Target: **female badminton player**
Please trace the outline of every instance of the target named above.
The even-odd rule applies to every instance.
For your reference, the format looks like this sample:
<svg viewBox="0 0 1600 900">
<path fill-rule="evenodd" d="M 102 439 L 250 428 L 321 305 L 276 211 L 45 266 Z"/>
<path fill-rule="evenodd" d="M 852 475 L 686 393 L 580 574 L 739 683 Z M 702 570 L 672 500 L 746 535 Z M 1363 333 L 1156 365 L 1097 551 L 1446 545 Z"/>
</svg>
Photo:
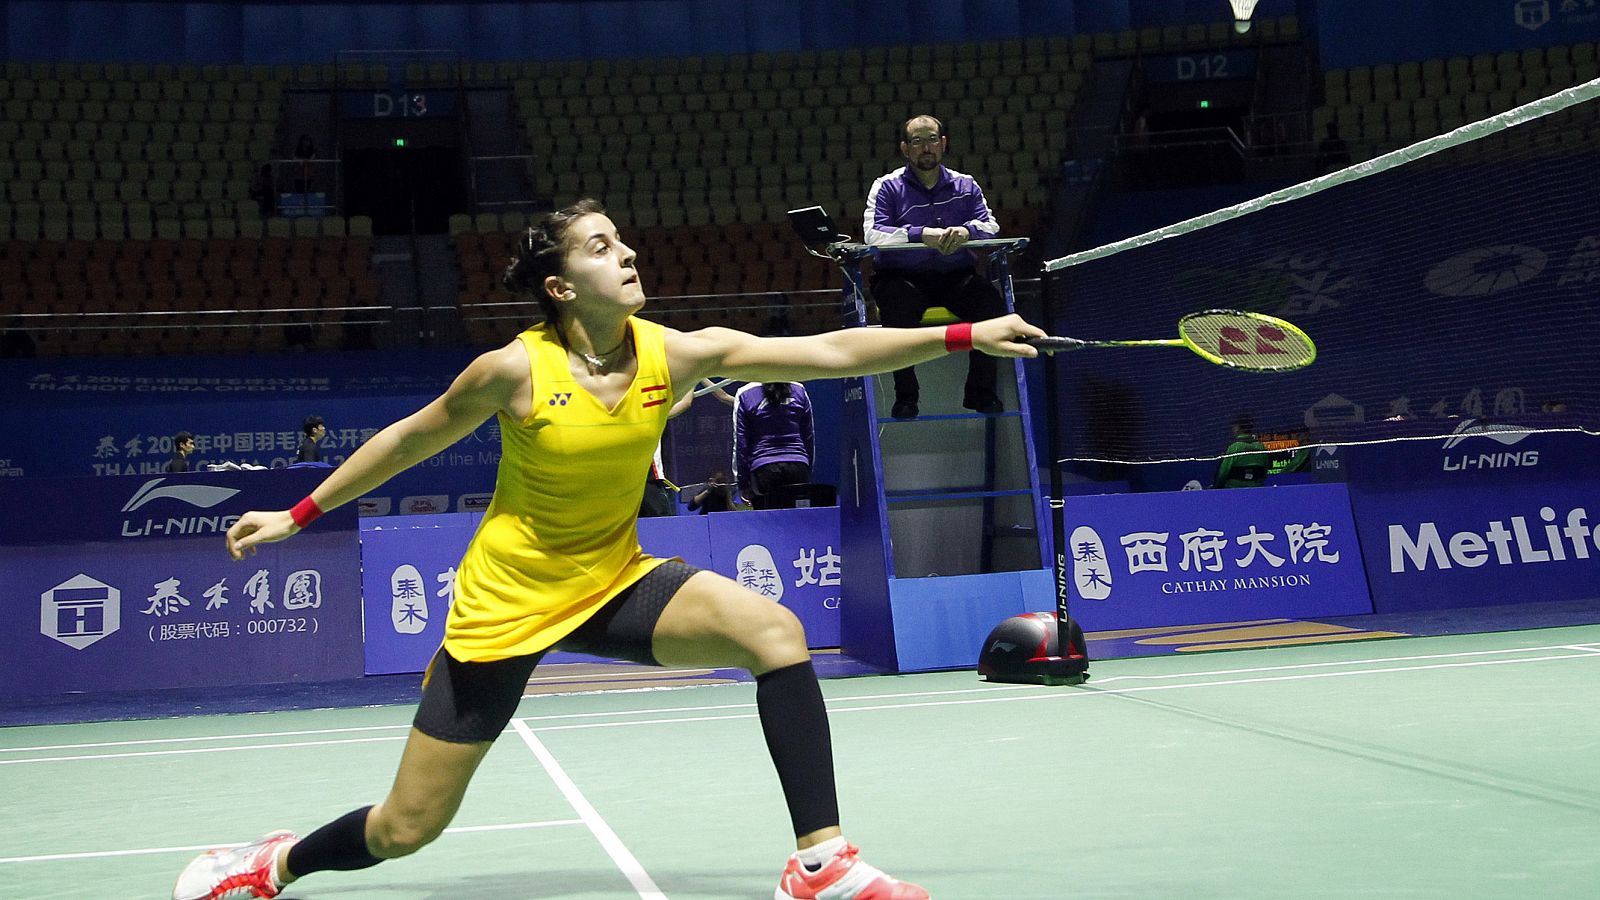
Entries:
<svg viewBox="0 0 1600 900">
<path fill-rule="evenodd" d="M 798 845 L 781 876 L 777 898 L 913 900 L 929 893 L 867 864 L 841 835 L 828 720 L 801 624 L 791 612 L 720 575 L 642 552 L 635 526 L 645 471 L 676 399 L 713 374 L 762 383 L 888 372 L 973 347 L 994 356 L 1033 357 L 1038 351 L 1020 341 L 1044 333 L 1015 315 L 945 328 L 851 329 L 815 336 L 762 338 L 719 327 L 684 333 L 635 317 L 646 301 L 635 258 L 598 202 L 585 199 L 528 229 L 505 279 L 508 287 L 539 302 L 545 321 L 471 363 L 440 398 L 375 435 L 293 509 L 245 513 L 225 537 L 233 559 L 298 533 L 323 512 L 364 495 L 398 473 L 444 450 L 492 416 L 500 417 L 503 449 L 493 500 L 460 565 L 443 645 L 432 661 L 393 785 L 381 803 L 349 812 L 302 838 L 280 830 L 241 848 L 211 851 L 193 860 L 177 880 L 174 900 L 275 896 L 291 881 L 323 871 L 360 869 L 416 852 L 444 832 L 482 758 L 513 716 L 533 667 L 554 647 L 658 665 L 743 667 L 756 676 L 758 716 L 788 807 Z"/>
</svg>

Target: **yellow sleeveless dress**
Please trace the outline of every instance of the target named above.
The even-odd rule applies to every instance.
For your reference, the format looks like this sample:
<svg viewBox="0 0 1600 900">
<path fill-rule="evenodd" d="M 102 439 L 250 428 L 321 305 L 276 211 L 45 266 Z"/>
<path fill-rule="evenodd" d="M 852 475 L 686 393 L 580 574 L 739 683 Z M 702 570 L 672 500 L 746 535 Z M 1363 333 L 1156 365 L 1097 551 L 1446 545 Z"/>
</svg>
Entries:
<svg viewBox="0 0 1600 900">
<path fill-rule="evenodd" d="M 645 554 L 638 544 L 636 522 L 647 475 L 673 400 L 662 325 L 630 318 L 639 371 L 624 398 L 611 410 L 574 382 L 566 351 L 549 325 L 533 326 L 518 336 L 530 357 L 533 393 L 532 414 L 521 423 L 501 414 L 502 452 L 493 499 L 459 566 L 443 647 L 457 660 L 483 662 L 529 654 L 550 648 L 589 618 L 614 596 L 665 561 Z"/>
</svg>

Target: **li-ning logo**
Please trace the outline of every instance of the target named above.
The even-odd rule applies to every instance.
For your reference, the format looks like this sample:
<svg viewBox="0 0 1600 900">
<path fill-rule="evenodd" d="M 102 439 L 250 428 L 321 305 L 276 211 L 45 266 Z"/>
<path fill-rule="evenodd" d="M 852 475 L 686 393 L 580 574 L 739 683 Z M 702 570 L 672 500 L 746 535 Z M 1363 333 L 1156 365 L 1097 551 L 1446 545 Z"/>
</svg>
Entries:
<svg viewBox="0 0 1600 900">
<path fill-rule="evenodd" d="M 1539 453 L 1535 450 L 1481 453 L 1446 454 L 1442 463 L 1444 471 L 1461 471 L 1527 467 L 1536 466 L 1539 461 Z M 1445 439 L 1442 449 L 1448 451 L 1469 438 L 1478 437 L 1487 438 L 1508 447 L 1523 441 L 1533 432 L 1525 428 L 1488 424 L 1473 424 L 1478 420 L 1468 419 L 1456 427 L 1451 436 Z"/>
<path fill-rule="evenodd" d="M 548 401 L 547 405 L 552 406 L 567 406 L 574 393 L 570 392 L 559 393 L 553 393 Z"/>
<path fill-rule="evenodd" d="M 241 492 L 237 489 L 195 484 L 180 484 L 161 486 L 166 479 L 158 478 L 146 482 L 127 502 L 122 509 L 122 513 L 131 513 L 152 502 L 162 499 L 176 500 L 203 509 L 210 509 Z M 132 519 L 123 520 L 121 534 L 125 537 L 147 536 L 153 534 L 180 535 L 223 532 L 236 520 L 238 516 L 189 516 L 161 520 L 145 519 L 142 523 Z"/>
<path fill-rule="evenodd" d="M 202 485 L 184 484 L 159 487 L 165 479 L 157 478 L 145 483 L 130 499 L 124 506 L 121 511 L 125 513 L 131 512 L 157 499 L 169 498 L 179 500 L 201 508 L 210 508 L 226 500 L 239 493 L 239 489 L 233 489 Z"/>
</svg>

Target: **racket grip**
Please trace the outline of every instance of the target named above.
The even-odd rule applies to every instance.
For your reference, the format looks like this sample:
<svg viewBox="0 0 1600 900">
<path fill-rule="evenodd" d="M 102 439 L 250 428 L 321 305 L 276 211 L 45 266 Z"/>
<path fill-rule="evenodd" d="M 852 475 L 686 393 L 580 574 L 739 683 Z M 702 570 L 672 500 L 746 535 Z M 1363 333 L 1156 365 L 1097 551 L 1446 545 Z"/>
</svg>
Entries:
<svg viewBox="0 0 1600 900">
<path fill-rule="evenodd" d="M 1047 353 L 1062 352 L 1080 349 L 1086 345 L 1085 341 L 1067 337 L 1048 336 L 1046 337 L 1027 338 L 1023 342 Z"/>
</svg>

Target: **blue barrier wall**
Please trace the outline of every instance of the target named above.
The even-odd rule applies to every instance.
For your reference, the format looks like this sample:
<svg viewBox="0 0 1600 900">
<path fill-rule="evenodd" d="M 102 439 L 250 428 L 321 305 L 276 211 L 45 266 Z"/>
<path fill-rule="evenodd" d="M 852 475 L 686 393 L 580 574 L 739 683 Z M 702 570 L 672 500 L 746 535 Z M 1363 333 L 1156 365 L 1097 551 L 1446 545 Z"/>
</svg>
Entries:
<svg viewBox="0 0 1600 900">
<path fill-rule="evenodd" d="M 791 609 L 802 621 L 811 647 L 839 646 L 839 596 L 843 570 L 836 508 L 733 512 L 640 520 L 640 546 L 657 556 L 681 556 L 687 563 L 721 573 Z M 368 674 L 422 671 L 442 640 L 457 565 L 481 515 L 466 514 L 365 518 L 361 524 L 362 581 L 367 631 L 365 668 Z"/>
<path fill-rule="evenodd" d="M 1600 437 L 1566 433 L 1526 434 L 1464 419 L 1456 434 L 1442 440 L 1341 448 L 1342 461 L 1367 561 L 1368 576 L 1377 612 L 1393 612 L 1591 598 L 1600 593 Z"/>
<path fill-rule="evenodd" d="M 7 676 L 0 680 L 0 700 L 61 693 L 326 680 L 360 676 L 362 628 L 355 508 L 336 509 L 291 542 L 267 545 L 242 562 L 232 562 L 224 551 L 222 533 L 241 513 L 254 508 L 285 508 L 310 492 L 326 472 L 298 471 L 88 479 L 0 479 L 0 506 L 13 512 L 0 519 L 0 639 Z"/>
<path fill-rule="evenodd" d="M 1096 631 L 1274 618 L 1303 618 L 1371 613 L 1372 609 L 1348 496 L 1343 485 L 1305 485 L 1262 489 L 1171 492 L 1067 498 L 1065 510 L 1071 566 L 1071 613 L 1086 630 Z"/>
</svg>

